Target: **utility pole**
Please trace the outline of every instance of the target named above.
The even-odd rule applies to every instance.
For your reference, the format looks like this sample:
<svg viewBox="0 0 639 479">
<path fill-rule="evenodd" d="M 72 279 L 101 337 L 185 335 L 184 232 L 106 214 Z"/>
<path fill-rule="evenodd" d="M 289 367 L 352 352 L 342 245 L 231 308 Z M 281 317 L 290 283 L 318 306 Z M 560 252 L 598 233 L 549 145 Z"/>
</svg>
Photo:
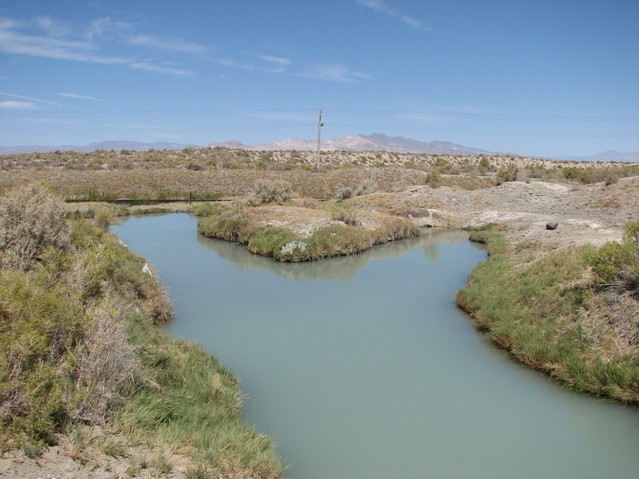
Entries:
<svg viewBox="0 0 639 479">
<path fill-rule="evenodd" d="M 316 169 L 319 170 L 320 168 L 320 147 L 321 127 L 325 125 L 322 122 L 322 117 L 323 109 L 320 109 L 319 112 L 318 127 L 317 148 L 317 162 Z"/>
</svg>

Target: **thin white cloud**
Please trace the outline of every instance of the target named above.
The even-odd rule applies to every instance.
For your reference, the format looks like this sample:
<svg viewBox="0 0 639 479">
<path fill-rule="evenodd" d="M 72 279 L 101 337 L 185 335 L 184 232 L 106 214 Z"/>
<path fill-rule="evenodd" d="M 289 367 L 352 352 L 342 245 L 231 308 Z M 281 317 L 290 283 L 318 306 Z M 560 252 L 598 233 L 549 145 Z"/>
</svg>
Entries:
<svg viewBox="0 0 639 479">
<path fill-rule="evenodd" d="M 291 64 L 291 60 L 286 58 L 269 55 L 257 55 L 254 57 L 264 62 L 269 66 L 265 68 L 257 68 L 258 70 L 270 72 L 275 73 L 285 73 Z"/>
<path fill-rule="evenodd" d="M 286 58 L 267 55 L 256 55 L 253 57 L 274 65 L 276 67 L 266 67 L 249 63 L 244 63 L 222 58 L 210 58 L 211 61 L 230 67 L 263 72 L 289 75 L 293 76 L 311 78 L 347 83 L 358 83 L 370 79 L 369 75 L 351 70 L 348 66 L 337 64 L 316 63 L 308 62 L 300 67 L 292 69 L 293 61 Z"/>
<path fill-rule="evenodd" d="M 123 64 L 128 61 L 123 58 L 101 56 L 96 54 L 97 46 L 87 40 L 71 40 L 48 36 L 27 35 L 16 31 L 19 24 L 11 21 L 1 21 L 0 26 L 0 51 L 7 53 L 84 62 L 115 64 Z"/>
<path fill-rule="evenodd" d="M 105 102 L 105 100 L 99 98 L 88 96 L 71 93 L 58 93 L 59 97 L 60 96 L 76 99 L 90 100 L 91 101 Z"/>
<path fill-rule="evenodd" d="M 32 109 L 36 107 L 34 103 L 30 102 L 12 101 L 0 101 L 0 108 L 9 109 L 27 110 Z"/>
<path fill-rule="evenodd" d="M 297 114 L 293 113 L 281 112 L 270 112 L 250 111 L 240 113 L 240 115 L 252 118 L 272 120 L 285 121 L 293 121 L 312 122 L 317 120 L 316 116 Z"/>
<path fill-rule="evenodd" d="M 255 68 L 254 67 L 231 60 L 223 58 L 210 58 L 211 61 L 222 65 L 235 68 L 251 69 Z"/>
<path fill-rule="evenodd" d="M 290 64 L 291 64 L 291 60 L 286 58 L 279 57 L 268 55 L 258 55 L 257 58 L 261 59 L 268 62 L 276 64 L 282 66 L 286 66 Z"/>
<path fill-rule="evenodd" d="M 414 112 L 408 112 L 397 115 L 401 118 L 421 122 L 431 122 L 438 123 L 450 121 L 452 119 L 452 115 L 440 114 L 436 113 Z"/>
<path fill-rule="evenodd" d="M 54 37 L 58 37 L 65 36 L 71 33 L 71 28 L 67 25 L 61 22 L 53 20 L 50 16 L 46 15 L 46 16 L 36 18 L 35 24 L 46 31 Z"/>
<path fill-rule="evenodd" d="M 64 104 L 57 102 L 52 101 L 38 98 L 5 92 L 0 91 L 0 96 L 7 96 L 13 98 L 17 98 L 23 100 L 28 100 L 34 102 L 54 105 L 57 106 L 69 106 Z"/>
<path fill-rule="evenodd" d="M 187 70 L 174 68 L 145 61 L 137 62 L 129 63 L 130 67 L 135 69 L 152 72 L 160 73 L 168 75 L 172 75 L 181 77 L 185 78 L 189 78 L 194 76 L 193 72 Z"/>
<path fill-rule="evenodd" d="M 125 41 L 130 44 L 135 45 L 156 48 L 156 49 L 173 51 L 177 52 L 193 54 L 206 54 L 208 50 L 205 46 L 197 43 L 183 41 L 178 39 L 169 39 L 143 34 L 136 34 L 126 38 Z"/>
<path fill-rule="evenodd" d="M 130 23 L 119 21 L 115 21 L 108 17 L 98 19 L 91 21 L 85 35 L 88 41 L 97 38 L 121 38 L 133 34 L 134 30 L 134 26 Z"/>
<path fill-rule="evenodd" d="M 37 33 L 23 33 L 23 29 L 30 28 L 28 24 L 10 19 L 0 19 L 0 51 L 7 53 L 80 62 L 113 65 L 126 65 L 135 69 L 181 77 L 193 77 L 193 72 L 178 68 L 170 67 L 160 63 L 128 57 L 112 56 L 103 53 L 104 41 L 111 40 L 127 44 L 152 46 L 166 50 L 195 53 L 204 51 L 202 46 L 178 40 L 161 40 L 153 36 L 136 35 L 131 24 L 113 21 L 109 18 L 97 20 L 91 23 L 87 31 L 73 36 L 71 32 L 60 27 L 49 17 L 41 17 L 32 24 L 41 30 Z"/>
<path fill-rule="evenodd" d="M 404 14 L 400 12 L 386 3 L 380 0 L 355 0 L 361 5 L 372 9 L 378 12 L 399 20 L 409 26 L 416 29 L 422 29 L 430 31 L 436 31 L 427 27 L 426 27 L 422 21 L 413 17 Z"/>
<path fill-rule="evenodd" d="M 359 72 L 351 71 L 347 66 L 339 64 L 316 64 L 311 65 L 307 70 L 297 75 L 300 76 L 339 82 L 352 83 L 358 83 L 366 80 L 370 78 L 370 76 Z"/>
</svg>

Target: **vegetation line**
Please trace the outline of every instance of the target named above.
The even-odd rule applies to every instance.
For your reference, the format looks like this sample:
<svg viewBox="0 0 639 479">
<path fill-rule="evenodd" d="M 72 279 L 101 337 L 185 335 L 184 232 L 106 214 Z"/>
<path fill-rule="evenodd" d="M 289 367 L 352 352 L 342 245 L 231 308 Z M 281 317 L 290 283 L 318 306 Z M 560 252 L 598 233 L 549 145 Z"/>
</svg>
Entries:
<svg viewBox="0 0 639 479">
<path fill-rule="evenodd" d="M 502 234 L 492 226 L 471 234 L 471 240 L 486 243 L 489 253 L 488 260 L 477 265 L 470 274 L 468 285 L 457 293 L 457 303 L 473 316 L 476 326 L 487 333 L 495 344 L 510 352 L 516 360 L 545 373 L 568 388 L 630 404 L 639 404 L 639 223 L 628 223 L 623 243 L 609 243 L 599 249 L 589 247 L 557 252 L 535 260 L 515 254 Z"/>
</svg>

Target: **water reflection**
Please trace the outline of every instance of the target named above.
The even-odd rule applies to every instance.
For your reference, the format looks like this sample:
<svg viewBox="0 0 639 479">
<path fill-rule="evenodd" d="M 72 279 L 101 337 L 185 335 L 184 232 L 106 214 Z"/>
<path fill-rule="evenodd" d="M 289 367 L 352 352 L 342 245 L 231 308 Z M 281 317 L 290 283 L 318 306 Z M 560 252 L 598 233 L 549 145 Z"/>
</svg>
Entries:
<svg viewBox="0 0 639 479">
<path fill-rule="evenodd" d="M 434 260 L 438 258 L 441 243 L 454 246 L 468 240 L 468 234 L 462 231 L 454 231 L 423 229 L 420 237 L 396 241 L 377 246 L 359 254 L 326 259 L 314 262 L 298 263 L 281 263 L 270 258 L 257 255 L 248 254 L 245 248 L 226 241 L 213 239 L 197 234 L 197 242 L 207 249 L 215 252 L 222 258 L 232 262 L 238 275 L 251 270 L 266 269 L 282 277 L 295 281 L 302 281 L 308 279 L 319 279 L 349 282 L 355 279 L 356 272 L 374 260 L 398 257 L 417 247 L 421 247 L 427 259 Z"/>
</svg>

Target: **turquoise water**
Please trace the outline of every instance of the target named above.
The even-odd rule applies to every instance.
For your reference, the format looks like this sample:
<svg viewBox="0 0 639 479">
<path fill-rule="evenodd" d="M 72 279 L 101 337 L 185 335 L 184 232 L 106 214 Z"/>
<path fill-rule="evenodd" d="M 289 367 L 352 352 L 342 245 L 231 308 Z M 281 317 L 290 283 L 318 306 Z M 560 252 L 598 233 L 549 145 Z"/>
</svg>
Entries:
<svg viewBox="0 0 639 479">
<path fill-rule="evenodd" d="M 241 246 L 197 236 L 195 219 L 183 214 L 128 219 L 112 229 L 135 252 L 147 258 L 156 267 L 175 305 L 178 317 L 164 329 L 171 335 L 197 341 L 221 359 L 241 380 L 247 421 L 273 438 L 288 468 L 285 475 L 294 479 L 483 478 L 581 478 L 639 478 L 639 410 L 566 391 L 542 375 L 514 363 L 473 328 L 468 316 L 455 307 L 454 296 L 475 264 L 485 258 L 485 253 L 468 242 L 465 232 L 426 233 L 421 239 L 398 241 L 355 256 L 301 264 L 281 264 L 249 253 Z"/>
</svg>

